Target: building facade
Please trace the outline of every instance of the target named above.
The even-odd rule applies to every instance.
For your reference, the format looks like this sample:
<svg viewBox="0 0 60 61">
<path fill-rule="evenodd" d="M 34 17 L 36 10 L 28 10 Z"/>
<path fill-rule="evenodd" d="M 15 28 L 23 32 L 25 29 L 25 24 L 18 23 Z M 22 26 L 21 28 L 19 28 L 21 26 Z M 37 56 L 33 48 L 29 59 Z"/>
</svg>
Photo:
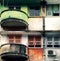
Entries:
<svg viewBox="0 0 60 61">
<path fill-rule="evenodd" d="M 60 61 L 60 1 L 58 0 L 35 0 L 37 1 L 33 0 L 0 0 L 0 61 Z"/>
</svg>

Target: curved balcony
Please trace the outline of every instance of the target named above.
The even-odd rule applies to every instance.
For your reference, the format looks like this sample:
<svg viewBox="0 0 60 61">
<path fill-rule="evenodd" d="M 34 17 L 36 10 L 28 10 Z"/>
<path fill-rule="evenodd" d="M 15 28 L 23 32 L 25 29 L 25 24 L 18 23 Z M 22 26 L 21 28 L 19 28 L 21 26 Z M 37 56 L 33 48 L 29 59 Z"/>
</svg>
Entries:
<svg viewBox="0 0 60 61">
<path fill-rule="evenodd" d="M 11 10 L 6 10 L 2 12 L 1 13 L 1 26 L 5 29 L 12 30 L 25 30 L 28 26 L 28 21 L 27 23 L 28 17 L 28 16 L 25 12 L 21 11 Z M 18 29 L 16 29 L 16 28 L 17 28 Z"/>
<path fill-rule="evenodd" d="M 27 47 L 25 45 L 21 44 L 3 44 L 1 47 L 1 58 L 7 60 L 11 60 L 9 59 L 16 60 L 16 59 L 19 60 L 27 60 L 28 58 L 27 51 Z"/>
</svg>

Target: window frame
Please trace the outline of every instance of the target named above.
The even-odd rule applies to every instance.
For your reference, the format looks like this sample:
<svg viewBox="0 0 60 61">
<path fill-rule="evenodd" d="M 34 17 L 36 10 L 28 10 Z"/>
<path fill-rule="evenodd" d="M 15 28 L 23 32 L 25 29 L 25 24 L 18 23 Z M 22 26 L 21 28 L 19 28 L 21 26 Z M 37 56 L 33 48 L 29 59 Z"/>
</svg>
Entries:
<svg viewBox="0 0 60 61">
<path fill-rule="evenodd" d="M 38 7 L 38 10 L 37 7 L 29 7 L 29 15 L 30 17 L 37 17 L 40 16 L 40 12 L 42 11 L 40 10 L 42 8 Z M 36 13 L 37 13 L 37 16 Z M 32 12 L 32 11 L 34 11 Z M 32 14 L 32 13 L 34 13 Z"/>
<path fill-rule="evenodd" d="M 39 35 L 40 39 L 39 41 L 37 41 L 35 40 L 37 39 L 36 35 L 33 35 L 33 37 L 30 35 L 28 37 L 28 47 L 33 48 L 31 47 L 35 48 L 39 48 L 42 47 L 41 41 L 41 35 Z M 31 41 L 30 42 L 30 38 L 33 38 L 33 40 Z M 31 42 L 34 44 L 29 44 Z M 39 44 L 36 43 L 38 42 Z"/>
<path fill-rule="evenodd" d="M 8 35 L 8 44 L 9 43 L 21 44 L 21 40 L 22 36 L 20 35 Z M 16 40 L 20 40 L 20 42 L 16 43 Z M 19 39 L 15 38 L 18 36 L 19 36 Z M 13 42 L 10 42 L 10 40 L 13 40 Z M 12 36 L 12 39 L 9 38 L 10 37 Z"/>
<path fill-rule="evenodd" d="M 51 35 L 52 39 L 51 41 L 46 40 L 48 39 L 46 38 L 50 36 L 46 36 L 45 44 L 48 49 L 49 45 L 51 49 L 53 47 L 53 48 L 57 48 L 60 47 L 60 39 L 59 35 L 57 36 L 52 36 Z M 53 40 L 55 39 L 53 38 L 58 37 L 58 41 Z M 55 45 L 57 46 L 58 45 L 58 47 L 54 47 Z M 51 44 L 48 43 L 51 42 Z M 56 44 L 56 43 L 57 43 L 57 44 Z"/>
</svg>

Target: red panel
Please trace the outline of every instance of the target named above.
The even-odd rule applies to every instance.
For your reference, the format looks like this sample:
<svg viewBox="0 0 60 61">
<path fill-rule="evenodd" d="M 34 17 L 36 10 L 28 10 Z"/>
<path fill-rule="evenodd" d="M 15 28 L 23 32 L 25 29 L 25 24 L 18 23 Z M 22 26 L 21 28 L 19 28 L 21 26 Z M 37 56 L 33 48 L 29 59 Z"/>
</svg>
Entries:
<svg viewBox="0 0 60 61">
<path fill-rule="evenodd" d="M 29 48 L 29 52 L 28 50 L 29 56 L 29 60 L 32 61 L 43 61 L 43 49 L 41 48 Z"/>
</svg>

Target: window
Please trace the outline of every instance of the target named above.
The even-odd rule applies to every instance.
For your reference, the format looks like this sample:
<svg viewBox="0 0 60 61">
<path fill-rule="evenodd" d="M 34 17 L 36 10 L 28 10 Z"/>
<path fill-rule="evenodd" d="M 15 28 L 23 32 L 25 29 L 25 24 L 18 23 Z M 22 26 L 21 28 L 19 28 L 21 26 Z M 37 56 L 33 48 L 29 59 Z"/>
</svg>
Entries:
<svg viewBox="0 0 60 61">
<path fill-rule="evenodd" d="M 9 9 L 12 10 L 20 10 L 20 6 L 9 6 Z"/>
<path fill-rule="evenodd" d="M 53 16 L 59 16 L 59 5 L 53 5 L 52 8 L 53 12 Z"/>
<path fill-rule="evenodd" d="M 53 47 L 53 40 L 52 42 L 53 38 L 52 36 L 47 36 L 47 42 L 46 40 L 47 47 Z"/>
<path fill-rule="evenodd" d="M 46 46 L 49 47 L 56 47 L 54 48 L 60 47 L 60 36 L 59 35 L 57 36 L 47 36 L 46 39 Z"/>
<path fill-rule="evenodd" d="M 47 41 L 52 41 L 52 37 L 50 36 L 48 36 L 47 39 Z"/>
<path fill-rule="evenodd" d="M 29 12 L 31 17 L 32 16 L 40 16 L 40 8 L 38 7 L 30 7 Z"/>
<path fill-rule="evenodd" d="M 60 36 L 59 38 L 59 36 L 55 36 L 54 39 L 54 41 L 59 41 Z"/>
<path fill-rule="evenodd" d="M 21 42 L 21 35 L 9 35 L 8 37 L 8 41 L 9 43 L 13 43 L 20 44 Z"/>
<path fill-rule="evenodd" d="M 31 47 L 41 47 L 41 36 L 35 35 L 29 35 L 28 40 L 28 46 Z"/>
<path fill-rule="evenodd" d="M 47 12 L 46 11 L 47 15 L 48 16 L 59 16 L 59 5 L 57 4 L 53 4 L 55 5 L 47 5 L 47 10 L 46 8 Z"/>
</svg>

